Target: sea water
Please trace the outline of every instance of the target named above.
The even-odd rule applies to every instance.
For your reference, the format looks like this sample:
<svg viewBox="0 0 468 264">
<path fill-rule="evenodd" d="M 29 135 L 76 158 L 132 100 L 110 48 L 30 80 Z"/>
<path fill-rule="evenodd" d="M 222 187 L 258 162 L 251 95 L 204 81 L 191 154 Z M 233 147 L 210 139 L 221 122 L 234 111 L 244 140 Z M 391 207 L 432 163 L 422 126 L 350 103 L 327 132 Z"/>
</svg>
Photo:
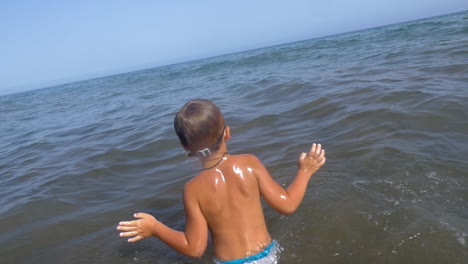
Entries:
<svg viewBox="0 0 468 264">
<path fill-rule="evenodd" d="M 187 157 L 177 139 L 172 126 L 174 114 L 188 99 L 207 98 L 219 105 L 231 129 L 232 139 L 228 143 L 230 153 L 253 153 L 263 161 L 274 178 L 285 187 L 294 177 L 299 153 L 307 150 L 313 142 L 322 143 L 327 152 L 327 163 L 311 180 L 302 204 L 293 215 L 284 217 L 265 205 L 265 217 L 273 238 L 283 247 L 279 263 L 465 263 L 468 256 L 468 12 L 455 14 L 305 41 L 52 87 L 0 97 L 0 263 L 212 263 L 212 250 L 209 246 L 203 258 L 193 259 L 180 255 L 153 237 L 130 245 L 115 229 L 119 221 L 131 219 L 134 212 L 149 212 L 171 228 L 184 229 L 182 193 L 184 183 L 196 174 L 199 164 Z"/>
</svg>

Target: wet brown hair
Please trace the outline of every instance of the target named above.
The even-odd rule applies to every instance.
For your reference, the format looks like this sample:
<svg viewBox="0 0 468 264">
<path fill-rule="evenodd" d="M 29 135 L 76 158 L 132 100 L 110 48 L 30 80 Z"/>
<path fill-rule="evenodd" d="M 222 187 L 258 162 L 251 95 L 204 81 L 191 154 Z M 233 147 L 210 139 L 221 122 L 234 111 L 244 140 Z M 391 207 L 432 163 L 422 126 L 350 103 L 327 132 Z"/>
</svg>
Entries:
<svg viewBox="0 0 468 264">
<path fill-rule="evenodd" d="M 197 151 L 200 151 L 207 147 L 212 153 L 218 150 L 223 136 L 225 125 L 224 119 L 220 110 L 214 103 L 208 100 L 200 99 L 190 101 L 183 106 L 176 115 L 174 121 L 174 127 L 182 145 L 189 150 L 188 156 L 195 156 Z"/>
</svg>

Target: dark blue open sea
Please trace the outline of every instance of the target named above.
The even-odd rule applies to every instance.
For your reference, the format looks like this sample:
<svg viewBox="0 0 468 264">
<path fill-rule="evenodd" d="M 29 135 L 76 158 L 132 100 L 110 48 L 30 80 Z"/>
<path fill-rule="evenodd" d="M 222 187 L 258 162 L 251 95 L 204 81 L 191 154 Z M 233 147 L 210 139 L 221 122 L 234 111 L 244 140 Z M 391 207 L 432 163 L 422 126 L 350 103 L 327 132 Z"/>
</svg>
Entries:
<svg viewBox="0 0 468 264">
<path fill-rule="evenodd" d="M 173 228 L 183 229 L 185 221 L 181 199 L 184 183 L 196 174 L 199 165 L 186 157 L 171 126 L 175 112 L 189 99 L 208 98 L 219 105 L 232 129 L 231 153 L 253 153 L 262 160 L 279 183 L 288 185 L 295 174 L 297 156 L 313 142 L 321 142 L 327 151 L 327 163 L 312 179 L 301 207 L 293 216 L 284 217 L 265 206 L 267 224 L 273 236 L 284 249 L 279 263 L 467 263 L 468 250 L 468 11 L 455 14 L 316 39 L 52 87 L 0 97 L 0 263 L 211 263 L 211 248 L 198 260 L 179 255 L 154 237 L 131 245 L 115 231 L 118 221 L 130 219 L 134 212 L 142 211 L 150 213 Z"/>
</svg>

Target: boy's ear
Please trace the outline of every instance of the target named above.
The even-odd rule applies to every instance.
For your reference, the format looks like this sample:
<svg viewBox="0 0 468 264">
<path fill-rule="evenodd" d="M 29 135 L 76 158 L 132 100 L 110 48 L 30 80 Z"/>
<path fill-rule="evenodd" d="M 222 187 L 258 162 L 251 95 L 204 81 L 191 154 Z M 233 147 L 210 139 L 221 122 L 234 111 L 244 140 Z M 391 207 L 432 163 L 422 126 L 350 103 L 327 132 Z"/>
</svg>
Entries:
<svg viewBox="0 0 468 264">
<path fill-rule="evenodd" d="M 224 137 L 227 142 L 228 139 L 229 141 L 231 137 L 230 132 L 230 127 L 228 126 L 226 126 L 224 133 Z"/>
</svg>

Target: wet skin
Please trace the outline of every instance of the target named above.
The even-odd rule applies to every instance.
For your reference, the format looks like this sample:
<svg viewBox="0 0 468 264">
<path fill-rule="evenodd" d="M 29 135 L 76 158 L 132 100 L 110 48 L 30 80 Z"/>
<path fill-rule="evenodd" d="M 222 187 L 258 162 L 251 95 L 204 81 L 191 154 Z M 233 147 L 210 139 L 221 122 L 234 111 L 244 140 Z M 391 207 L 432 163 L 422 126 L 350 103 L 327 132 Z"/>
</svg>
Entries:
<svg viewBox="0 0 468 264">
<path fill-rule="evenodd" d="M 134 214 L 137 220 L 120 222 L 117 229 L 122 231 L 119 236 L 126 237 L 132 237 L 127 241 L 134 242 L 149 236 L 155 236 L 179 252 L 188 256 L 197 257 L 203 255 L 207 245 L 209 231 L 211 235 L 215 257 L 221 260 L 229 260 L 241 258 L 258 253 L 272 241 L 265 223 L 261 202 L 261 196 L 274 209 L 280 213 L 286 215 L 293 213 L 298 207 L 304 196 L 309 179 L 325 162 L 325 153 L 320 144 L 313 144 L 309 152 L 301 154 L 298 161 L 298 171 L 292 183 L 285 189 L 274 180 L 261 162 L 253 155 L 222 155 L 227 152 L 226 140 L 230 139 L 230 131 L 228 126 L 225 131 L 224 139 L 219 150 L 207 159 L 201 159 L 202 166 L 209 169 L 201 171 L 198 176 L 187 182 L 184 188 L 184 205 L 186 217 L 186 225 L 185 232 L 176 231 L 166 226 L 150 215 L 142 213 Z"/>
</svg>

